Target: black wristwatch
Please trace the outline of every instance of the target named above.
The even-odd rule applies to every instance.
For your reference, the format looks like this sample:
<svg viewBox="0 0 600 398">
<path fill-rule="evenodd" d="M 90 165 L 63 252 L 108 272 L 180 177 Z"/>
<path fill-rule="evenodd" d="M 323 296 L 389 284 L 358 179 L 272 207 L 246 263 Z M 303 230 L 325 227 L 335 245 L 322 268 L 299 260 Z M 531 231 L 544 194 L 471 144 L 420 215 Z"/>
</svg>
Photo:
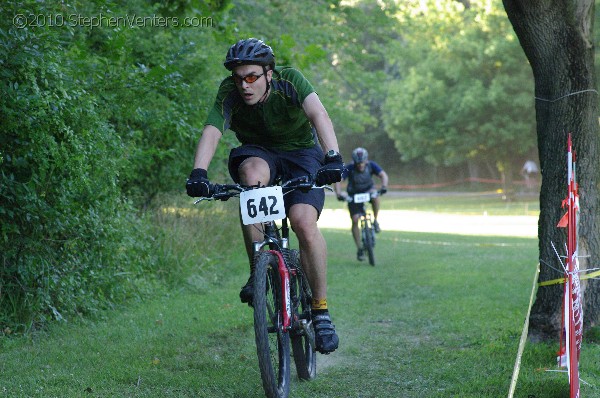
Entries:
<svg viewBox="0 0 600 398">
<path fill-rule="evenodd" d="M 325 157 L 328 158 L 336 158 L 334 157 L 339 156 L 339 153 L 336 151 L 332 149 L 327 152 Z"/>
</svg>

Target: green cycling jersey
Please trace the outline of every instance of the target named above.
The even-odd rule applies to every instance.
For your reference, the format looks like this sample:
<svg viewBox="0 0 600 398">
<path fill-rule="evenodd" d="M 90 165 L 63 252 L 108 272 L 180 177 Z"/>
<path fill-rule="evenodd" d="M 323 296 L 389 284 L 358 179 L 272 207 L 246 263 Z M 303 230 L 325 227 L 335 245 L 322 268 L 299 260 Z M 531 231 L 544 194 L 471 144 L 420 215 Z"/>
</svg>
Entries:
<svg viewBox="0 0 600 398">
<path fill-rule="evenodd" d="M 220 85 L 215 103 L 210 110 L 205 124 L 214 126 L 223 133 L 229 129 L 235 132 L 238 139 L 242 144 L 252 144 L 282 150 L 292 150 L 313 147 L 316 143 L 314 131 L 302 108 L 302 103 L 308 95 L 315 91 L 312 85 L 298 70 L 288 67 L 276 67 L 273 72 L 269 96 L 265 101 L 255 105 L 246 105 L 241 97 L 232 76 L 225 78 Z"/>
</svg>

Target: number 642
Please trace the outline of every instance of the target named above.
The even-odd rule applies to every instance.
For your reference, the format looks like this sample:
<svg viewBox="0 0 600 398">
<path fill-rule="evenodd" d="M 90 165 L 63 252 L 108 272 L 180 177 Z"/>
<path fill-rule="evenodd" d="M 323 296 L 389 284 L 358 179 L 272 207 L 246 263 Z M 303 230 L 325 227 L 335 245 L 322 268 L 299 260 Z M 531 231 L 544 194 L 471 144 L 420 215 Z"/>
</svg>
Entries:
<svg viewBox="0 0 600 398">
<path fill-rule="evenodd" d="M 279 214 L 279 211 L 274 208 L 277 204 L 277 198 L 274 196 L 268 196 L 266 197 L 261 197 L 257 207 L 255 199 L 249 199 L 246 204 L 247 209 L 247 213 L 250 217 L 255 218 L 260 210 L 265 216 Z M 270 205 L 266 202 L 269 201 Z"/>
</svg>

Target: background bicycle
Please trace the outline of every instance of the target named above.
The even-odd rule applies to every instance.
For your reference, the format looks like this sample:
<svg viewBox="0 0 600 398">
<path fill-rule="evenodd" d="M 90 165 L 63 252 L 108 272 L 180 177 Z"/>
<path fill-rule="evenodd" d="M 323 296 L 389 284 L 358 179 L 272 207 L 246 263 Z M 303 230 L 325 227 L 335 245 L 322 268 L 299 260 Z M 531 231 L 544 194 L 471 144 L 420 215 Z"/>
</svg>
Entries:
<svg viewBox="0 0 600 398">
<path fill-rule="evenodd" d="M 376 239 L 375 234 L 377 231 L 372 212 L 366 208 L 365 203 L 372 201 L 370 200 L 380 195 L 378 191 L 371 192 L 359 193 L 347 196 L 345 200 L 349 203 L 361 204 L 361 207 L 359 217 L 360 239 L 362 244 L 362 252 L 366 253 L 370 265 L 375 266 L 376 261 L 374 251 Z M 360 261 L 361 250 L 359 248 L 358 258 Z"/>
</svg>

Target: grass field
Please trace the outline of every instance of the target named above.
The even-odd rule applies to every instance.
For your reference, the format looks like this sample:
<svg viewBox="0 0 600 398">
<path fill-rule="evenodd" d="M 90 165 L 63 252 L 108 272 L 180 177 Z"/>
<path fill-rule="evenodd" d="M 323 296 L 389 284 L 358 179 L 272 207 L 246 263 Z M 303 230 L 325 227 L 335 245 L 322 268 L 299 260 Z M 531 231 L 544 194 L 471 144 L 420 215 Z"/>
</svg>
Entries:
<svg viewBox="0 0 600 398">
<path fill-rule="evenodd" d="M 482 193 L 460 193 L 448 192 L 444 193 L 428 192 L 417 193 L 413 192 L 391 192 L 382 197 L 381 208 L 385 210 L 408 210 L 468 215 L 480 215 L 484 213 L 491 215 L 539 216 L 539 202 L 535 196 L 524 196 L 520 199 L 511 201 L 502 200 L 502 194 L 494 192 Z M 336 201 L 332 194 L 328 194 L 326 207 L 334 209 L 346 208 L 345 203 Z"/>
<path fill-rule="evenodd" d="M 376 268 L 357 262 L 349 230 L 324 229 L 329 249 L 329 303 L 340 337 L 340 348 L 332 355 L 318 357 L 318 378 L 311 382 L 292 381 L 291 397 L 507 397 L 537 261 L 537 239 L 529 238 L 482 236 L 385 231 L 378 235 Z M 160 225 L 172 231 L 181 258 L 198 264 L 180 285 L 168 292 L 158 292 L 153 299 L 108 313 L 93 321 L 81 320 L 58 325 L 43 333 L 15 338 L 0 337 L 0 397 L 259 397 L 263 395 L 254 346 L 251 310 L 238 302 L 239 287 L 245 282 L 247 270 L 235 229 L 235 216 L 227 225 L 233 232 L 223 234 L 212 248 L 197 244 L 198 233 L 187 217 L 177 217 L 167 212 L 159 218 Z M 558 342 L 526 345 L 515 397 L 559 398 L 568 396 L 567 374 L 544 371 L 554 368 Z M 593 337 L 584 337 L 581 364 L 582 389 L 582 397 L 600 396 L 599 350 Z M 218 209 L 235 209 L 235 204 L 211 203 L 204 217 Z M 435 205 L 424 200 L 412 205 L 421 209 Z M 506 208 L 501 201 L 489 204 L 489 210 Z M 466 215 L 480 210 L 464 208 Z M 390 204 L 402 208 L 407 202 Z M 442 199 L 438 206 L 449 206 Z"/>
</svg>

